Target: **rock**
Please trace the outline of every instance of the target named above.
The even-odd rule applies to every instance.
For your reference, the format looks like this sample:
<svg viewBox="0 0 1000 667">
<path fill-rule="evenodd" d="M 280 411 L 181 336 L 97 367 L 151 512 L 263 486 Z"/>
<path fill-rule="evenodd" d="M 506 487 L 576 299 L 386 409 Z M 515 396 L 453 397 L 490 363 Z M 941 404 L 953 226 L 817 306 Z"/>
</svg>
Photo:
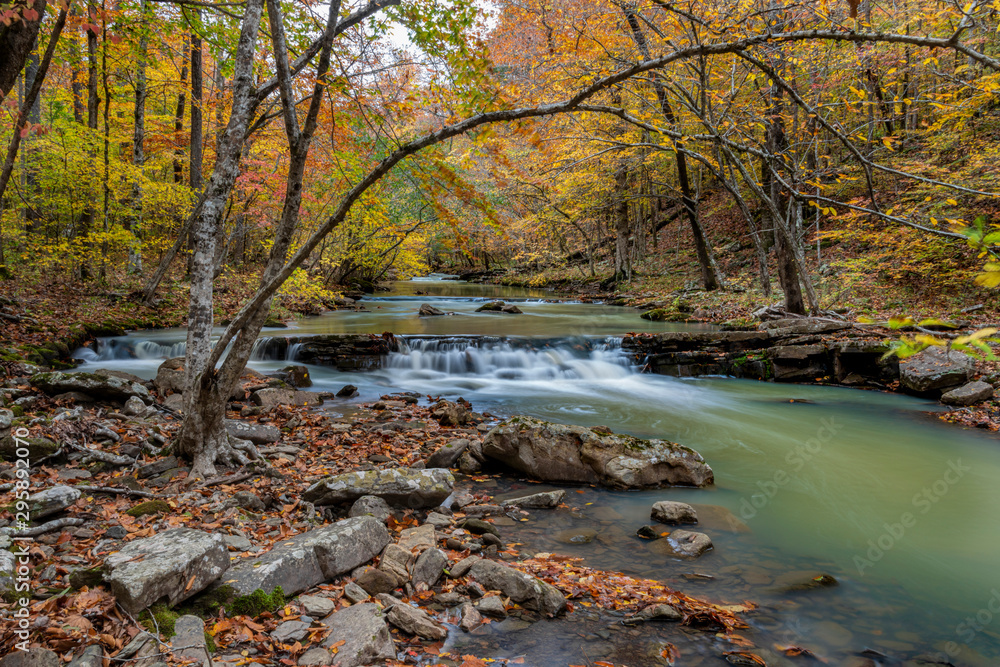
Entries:
<svg viewBox="0 0 1000 667">
<path fill-rule="evenodd" d="M 658 553 L 684 559 L 692 559 L 697 558 L 713 547 L 711 539 L 706 534 L 679 529 L 671 532 L 666 538 L 651 542 L 651 548 Z"/>
<path fill-rule="evenodd" d="M 226 544 L 227 548 L 231 549 L 237 552 L 245 552 L 252 551 L 254 548 L 253 544 L 245 537 L 241 535 L 222 535 L 223 539 Z"/>
<path fill-rule="evenodd" d="M 436 546 L 436 533 L 433 525 L 425 524 L 420 526 L 401 531 L 397 546 L 410 553 L 415 549 L 420 550 Z"/>
<path fill-rule="evenodd" d="M 69 664 L 68 667 L 103 667 L 104 652 L 103 647 L 99 644 L 92 644 L 84 649 L 81 653 L 77 654 Z"/>
<path fill-rule="evenodd" d="M 475 312 L 496 312 L 510 314 L 522 314 L 522 311 L 516 306 L 512 304 L 508 304 L 502 301 L 495 301 L 491 302 L 488 302 L 477 308 Z"/>
<path fill-rule="evenodd" d="M 948 350 L 936 345 L 900 362 L 900 383 L 903 388 L 913 393 L 924 394 L 945 390 L 965 384 L 969 381 L 974 363 L 971 357 L 961 352 Z"/>
<path fill-rule="evenodd" d="M 32 520 L 37 520 L 59 512 L 69 507 L 82 497 L 81 491 L 67 485 L 57 485 L 31 495 L 27 499 Z"/>
<path fill-rule="evenodd" d="M 475 563 L 469 570 L 469 575 L 488 589 L 501 591 L 505 596 L 527 608 L 535 610 L 544 615 L 554 616 L 566 610 L 566 598 L 557 588 L 536 578 L 494 561 L 482 559 Z"/>
<path fill-rule="evenodd" d="M 350 398 L 358 395 L 358 389 L 356 386 L 348 384 L 341 388 L 336 394 L 336 398 Z"/>
<path fill-rule="evenodd" d="M 366 495 L 357 499 L 352 506 L 349 512 L 349 517 L 362 516 L 371 516 L 383 522 L 387 521 L 391 514 L 391 510 L 388 504 L 381 498 L 377 496 Z"/>
<path fill-rule="evenodd" d="M 15 582 L 17 559 L 13 553 L 8 550 L 9 542 L 2 548 L 0 548 L 0 597 L 1 597 L 14 590 L 16 581 Z"/>
<path fill-rule="evenodd" d="M 689 448 L 664 440 L 647 440 L 576 426 L 556 424 L 529 417 L 518 416 L 502 421 L 487 434 L 483 444 L 484 455 L 537 479 L 552 481 L 599 484 L 616 488 L 636 488 L 669 485 L 706 486 L 714 481 L 713 473 L 700 454 Z"/>
<path fill-rule="evenodd" d="M 435 585 L 449 564 L 448 557 L 439 549 L 435 548 L 431 548 L 424 551 L 417 559 L 412 570 L 411 578 L 414 585 L 424 584 L 429 588 Z"/>
<path fill-rule="evenodd" d="M 307 367 L 302 365 L 290 365 L 281 369 L 281 373 L 288 384 L 297 387 L 309 387 L 313 385 Z"/>
<path fill-rule="evenodd" d="M 466 602 L 461 606 L 459 614 L 460 618 L 459 627 L 465 632 L 469 632 L 483 623 L 483 617 L 471 602 Z"/>
<path fill-rule="evenodd" d="M 298 667 L 319 667 L 333 664 L 333 657 L 330 652 L 322 648 L 317 647 L 305 651 L 299 658 L 297 663 Z"/>
<path fill-rule="evenodd" d="M 19 449 L 26 447 L 28 451 L 28 457 L 32 462 L 55 453 L 61 447 L 55 442 L 45 437 L 16 438 L 12 435 L 8 435 L 0 439 L 0 457 L 9 461 L 17 459 Z"/>
<path fill-rule="evenodd" d="M 941 402 L 948 405 L 961 406 L 970 406 L 991 399 L 994 395 L 994 390 L 993 386 L 985 382 L 979 381 L 975 381 L 958 388 L 948 391 L 942 395 Z"/>
<path fill-rule="evenodd" d="M 479 519 L 467 519 L 460 523 L 458 527 L 466 530 L 474 534 L 481 535 L 485 533 L 488 533 L 499 536 L 499 532 L 493 524 Z"/>
<path fill-rule="evenodd" d="M 304 639 L 308 633 L 310 624 L 299 620 L 293 620 L 291 621 L 286 621 L 277 626 L 270 634 L 271 638 L 281 643 L 287 644 Z"/>
<path fill-rule="evenodd" d="M 239 560 L 219 583 L 233 587 L 238 595 L 248 595 L 259 588 L 268 594 L 280 585 L 286 595 L 291 596 L 338 576 L 372 560 L 390 541 L 388 532 L 382 523 L 371 517 L 355 517 L 293 536 L 279 542 L 268 553 Z"/>
<path fill-rule="evenodd" d="M 323 399 L 318 393 L 278 388 L 266 388 L 255 391 L 249 399 L 253 404 L 268 409 L 281 405 L 304 406 L 316 406 L 323 403 Z"/>
<path fill-rule="evenodd" d="M 469 411 L 467 407 L 460 403 L 443 400 L 437 402 L 431 409 L 431 415 L 441 426 L 458 426 L 467 424 L 469 419 Z"/>
<path fill-rule="evenodd" d="M 451 567 L 448 571 L 448 575 L 453 578 L 457 578 L 464 577 L 475 564 L 481 560 L 481 557 L 475 556 L 468 556 Z"/>
<path fill-rule="evenodd" d="M 442 316 L 447 314 L 445 312 L 428 304 L 424 303 L 419 308 L 418 315 L 422 317 L 431 316 Z"/>
<path fill-rule="evenodd" d="M 451 525 L 452 521 L 451 517 L 446 515 L 435 512 L 429 512 L 426 519 L 427 523 L 433 526 L 437 530 L 443 530 L 449 528 Z"/>
<path fill-rule="evenodd" d="M 597 535 L 597 531 L 591 528 L 581 527 L 557 532 L 553 537 L 557 541 L 564 544 L 589 544 Z"/>
<path fill-rule="evenodd" d="M 53 395 L 67 392 L 80 392 L 98 398 L 117 401 L 125 401 L 132 396 L 137 397 L 147 403 L 153 401 L 146 387 L 139 383 L 126 381 L 116 377 L 104 377 L 90 373 L 54 371 L 33 375 L 30 380 L 32 385 L 49 395 Z"/>
<path fill-rule="evenodd" d="M 201 618 L 191 615 L 183 615 L 175 621 L 175 634 L 171 641 L 171 645 L 176 647 L 174 656 L 183 660 L 190 660 L 206 667 L 211 667 L 212 663 L 211 655 L 207 648 L 205 637 L 205 624 Z"/>
<path fill-rule="evenodd" d="M 432 468 L 421 470 L 405 468 L 394 468 L 385 470 L 357 471 L 329 477 L 316 483 L 306 490 L 301 498 L 316 505 L 328 505 L 354 500 L 366 495 L 379 496 L 389 503 L 410 508 L 433 507 L 440 505 L 454 488 L 454 477 L 448 470 Z"/>
<path fill-rule="evenodd" d="M 123 413 L 128 416 L 136 416 L 136 417 L 145 415 L 147 408 L 147 406 L 143 400 L 137 396 L 133 396 L 127 399 L 123 408 Z"/>
<path fill-rule="evenodd" d="M 360 667 L 364 665 L 379 664 L 396 658 L 395 647 L 390 637 L 388 627 L 378 606 L 372 603 L 360 603 L 338 611 L 319 621 L 331 631 L 322 645 L 327 648 L 340 641 L 345 642 L 338 647 L 336 658 L 339 667 Z"/>
<path fill-rule="evenodd" d="M 248 440 L 255 445 L 260 445 L 273 443 L 279 440 L 281 436 L 281 432 L 277 427 L 268 424 L 250 423 L 237 420 L 226 419 L 225 422 L 225 429 L 230 436 L 244 440 Z"/>
<path fill-rule="evenodd" d="M 39 647 L 33 647 L 26 651 L 14 650 L 7 654 L 0 662 L 0 667 L 60 667 L 61 663 L 57 654 L 50 650 Z"/>
<path fill-rule="evenodd" d="M 156 376 L 153 383 L 161 398 L 172 392 L 176 394 L 182 394 L 185 388 L 185 378 L 186 372 L 184 369 L 185 358 L 181 357 L 166 360 L 158 367 Z"/>
<path fill-rule="evenodd" d="M 198 593 L 222 576 L 229 567 L 230 561 L 224 541 L 219 534 L 210 534 L 187 528 L 177 528 L 162 532 L 152 537 L 138 539 L 124 545 L 119 551 L 108 556 L 104 563 L 105 577 L 118 601 L 128 612 L 136 614 L 164 597 L 173 605 Z"/>
<path fill-rule="evenodd" d="M 435 622 L 431 616 L 424 611 L 386 594 L 382 594 L 376 597 L 386 608 L 386 618 L 388 622 L 407 633 L 434 641 L 444 639 L 447 635 L 447 630 Z"/>
<path fill-rule="evenodd" d="M 171 455 L 148 464 L 139 467 L 136 473 L 136 478 L 141 479 L 150 478 L 158 476 L 169 470 L 177 468 L 179 464 L 178 460 L 175 456 Z"/>
<path fill-rule="evenodd" d="M 264 502 L 254 493 L 250 491 L 239 491 L 230 499 L 225 504 L 238 507 L 255 512 L 262 512 L 266 507 Z"/>
<path fill-rule="evenodd" d="M 627 625 L 650 621 L 660 621 L 677 622 L 683 620 L 683 614 L 674 607 L 668 604 L 653 604 L 643 609 L 637 613 L 624 619 L 623 623 Z"/>
<path fill-rule="evenodd" d="M 435 451 L 426 461 L 426 468 L 451 468 L 468 447 L 471 442 L 467 439 L 456 439 L 449 442 Z"/>
<path fill-rule="evenodd" d="M 184 400 L 182 394 L 174 393 L 162 399 L 161 405 L 169 410 L 179 413 L 184 413 Z"/>
<path fill-rule="evenodd" d="M 470 475 L 476 474 L 482 470 L 482 463 L 467 451 L 461 455 L 458 461 L 458 468 L 463 474 Z"/>
<path fill-rule="evenodd" d="M 353 605 L 364 601 L 370 598 L 369 594 L 355 582 L 349 582 L 344 589 L 344 595 Z"/>
<path fill-rule="evenodd" d="M 503 501 L 504 505 L 530 509 L 535 509 L 554 508 L 564 501 L 566 493 L 564 490 L 554 490 L 556 491 L 545 492 L 509 499 Z"/>
<path fill-rule="evenodd" d="M 397 576 L 382 569 L 372 568 L 368 568 L 356 577 L 355 583 L 360 589 L 366 593 L 365 597 L 393 591 L 403 583 Z"/>
<path fill-rule="evenodd" d="M 475 606 L 478 611 L 482 614 L 494 618 L 498 618 L 502 619 L 507 617 L 507 613 L 506 608 L 502 600 L 496 596 L 487 596 L 476 601 Z"/>
<path fill-rule="evenodd" d="M 303 605 L 305 612 L 309 615 L 315 617 L 327 616 L 335 610 L 337 604 L 332 599 L 318 596 L 304 595 L 298 598 L 299 603 Z"/>
<path fill-rule="evenodd" d="M 695 509 L 690 505 L 685 503 L 673 501 L 659 501 L 652 506 L 651 513 L 651 518 L 662 523 L 669 524 L 694 524 L 698 523 L 698 518 Z"/>
</svg>

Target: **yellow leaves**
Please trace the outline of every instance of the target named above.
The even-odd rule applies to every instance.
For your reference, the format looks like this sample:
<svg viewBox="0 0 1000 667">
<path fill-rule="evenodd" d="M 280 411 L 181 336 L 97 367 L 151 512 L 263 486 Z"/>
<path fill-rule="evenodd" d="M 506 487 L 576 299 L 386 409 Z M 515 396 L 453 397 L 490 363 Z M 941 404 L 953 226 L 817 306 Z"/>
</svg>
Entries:
<svg viewBox="0 0 1000 667">
<path fill-rule="evenodd" d="M 886 148 L 891 151 L 894 151 L 893 145 L 896 140 L 897 142 L 897 137 L 887 136 L 882 136 L 881 141 Z"/>
<path fill-rule="evenodd" d="M 988 288 L 995 288 L 1000 287 L 1000 263 L 987 263 L 984 268 L 983 273 L 979 274 L 975 279 L 975 284 Z"/>
</svg>

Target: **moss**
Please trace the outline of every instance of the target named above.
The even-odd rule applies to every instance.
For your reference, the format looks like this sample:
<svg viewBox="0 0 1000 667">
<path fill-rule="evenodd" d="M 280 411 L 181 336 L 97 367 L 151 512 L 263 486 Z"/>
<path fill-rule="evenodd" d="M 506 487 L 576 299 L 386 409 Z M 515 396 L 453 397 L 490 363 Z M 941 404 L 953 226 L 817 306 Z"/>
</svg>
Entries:
<svg viewBox="0 0 1000 667">
<path fill-rule="evenodd" d="M 84 587 L 93 588 L 102 582 L 104 574 L 102 566 L 76 570 L 70 573 L 69 578 L 70 585 L 75 589 L 80 589 Z"/>
<path fill-rule="evenodd" d="M 175 633 L 175 624 L 180 615 L 179 613 L 171 609 L 165 604 L 161 603 L 157 603 L 140 614 L 139 619 L 140 623 L 152 632 L 158 631 L 167 638 L 172 637 Z"/>
<path fill-rule="evenodd" d="M 642 313 L 640 317 L 649 321 L 666 322 L 687 322 L 691 319 L 689 315 L 683 312 L 667 310 L 668 309 L 658 308 Z"/>
<path fill-rule="evenodd" d="M 204 633 L 204 637 L 207 650 L 211 653 L 216 653 L 217 647 L 213 637 L 207 631 Z"/>
<path fill-rule="evenodd" d="M 166 513 L 172 509 L 167 502 L 162 500 L 151 500 L 139 504 L 128 510 L 126 514 L 133 517 L 140 517 L 144 515 Z"/>
<path fill-rule="evenodd" d="M 191 614 L 202 617 L 216 616 L 221 608 L 228 608 L 237 597 L 235 588 L 228 585 L 222 585 L 217 587 L 213 587 L 186 601 L 180 609 L 184 613 Z"/>
<path fill-rule="evenodd" d="M 232 614 L 256 617 L 265 612 L 273 611 L 285 604 L 285 594 L 279 585 L 270 594 L 264 593 L 263 589 L 258 589 L 247 595 L 235 598 L 227 608 Z"/>
<path fill-rule="evenodd" d="M 23 417 L 24 415 L 24 410 L 22 406 L 18 405 L 13 405 L 10 409 L 13 414 L 14 418 Z"/>
</svg>

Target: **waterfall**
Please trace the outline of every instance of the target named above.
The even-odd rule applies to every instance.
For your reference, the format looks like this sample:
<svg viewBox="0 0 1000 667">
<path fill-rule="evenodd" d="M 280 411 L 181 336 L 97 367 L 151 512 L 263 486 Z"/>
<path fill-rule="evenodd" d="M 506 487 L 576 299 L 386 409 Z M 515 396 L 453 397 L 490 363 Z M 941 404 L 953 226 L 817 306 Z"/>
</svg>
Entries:
<svg viewBox="0 0 1000 667">
<path fill-rule="evenodd" d="M 74 357 L 90 362 L 100 362 L 135 359 L 144 360 L 166 359 L 184 356 L 186 348 L 186 342 L 161 342 L 145 339 L 138 340 L 129 338 L 118 337 L 101 339 L 97 340 L 97 349 L 81 348 L 74 353 Z"/>
<path fill-rule="evenodd" d="M 400 352 L 389 353 L 385 366 L 390 372 L 420 372 L 449 375 L 462 375 L 509 380 L 529 380 L 582 379 L 593 380 L 623 378 L 635 372 L 630 360 L 620 347 L 620 340 L 564 339 L 559 340 L 505 339 L 490 337 L 460 337 L 426 338 L 409 337 L 401 340 Z"/>
</svg>

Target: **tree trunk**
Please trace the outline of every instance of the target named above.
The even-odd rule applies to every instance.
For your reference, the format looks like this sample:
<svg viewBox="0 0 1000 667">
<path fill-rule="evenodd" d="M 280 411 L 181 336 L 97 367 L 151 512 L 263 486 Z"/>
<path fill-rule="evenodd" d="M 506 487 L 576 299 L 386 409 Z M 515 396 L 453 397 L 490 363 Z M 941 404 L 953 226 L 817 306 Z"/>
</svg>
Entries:
<svg viewBox="0 0 1000 667">
<path fill-rule="evenodd" d="M 131 274 L 142 274 L 141 230 L 142 218 L 142 190 L 144 161 L 145 107 L 148 92 L 147 83 L 148 32 L 149 28 L 147 0 L 140 0 L 140 11 L 141 19 L 137 62 L 134 112 L 133 117 L 134 123 L 132 147 L 132 159 L 135 172 L 135 182 L 132 189 L 132 214 L 125 220 L 125 228 L 132 233 L 135 238 L 130 245 L 127 271 Z"/>
<path fill-rule="evenodd" d="M 615 282 L 631 281 L 631 228 L 629 222 L 627 197 L 627 169 L 623 163 L 616 172 L 616 186 L 614 194 L 616 200 L 613 205 L 613 215 L 615 234 L 615 262 L 613 278 Z"/>
<path fill-rule="evenodd" d="M 198 193 L 202 187 L 203 149 L 203 113 L 202 109 L 203 91 L 202 42 L 199 34 L 201 11 L 196 9 L 197 23 L 191 33 L 191 54 L 190 59 L 191 81 L 191 123 L 190 146 L 190 188 Z"/>
<path fill-rule="evenodd" d="M 188 62 L 190 54 L 190 50 L 188 46 L 187 37 L 185 37 L 185 41 L 182 47 L 182 64 L 180 72 L 180 90 L 178 94 L 174 120 L 174 158 L 173 167 L 175 183 L 183 183 L 183 169 L 181 158 L 183 154 L 182 141 L 183 124 L 186 105 L 186 95 L 188 71 Z"/>
<path fill-rule="evenodd" d="M 9 94 L 16 84 L 27 59 L 35 48 L 40 27 L 46 10 L 47 0 L 37 0 L 31 6 L 37 13 L 37 19 L 31 20 L 25 20 L 22 16 L 8 23 L 0 23 L 0 55 L 0 83 L 0 98 L 4 97 Z"/>
<path fill-rule="evenodd" d="M 22 159 L 25 197 L 26 201 L 23 212 L 26 232 L 33 233 L 37 231 L 36 226 L 39 216 L 34 206 L 35 198 L 38 189 L 37 176 L 37 169 L 28 164 L 36 134 L 32 133 L 24 139 L 24 146 L 21 152 Z M 30 54 L 24 74 L 24 88 L 25 92 L 31 88 L 39 67 L 39 57 L 36 49 Z M 29 112 L 28 121 L 31 125 L 41 124 L 40 94 L 35 100 Z"/>
</svg>

